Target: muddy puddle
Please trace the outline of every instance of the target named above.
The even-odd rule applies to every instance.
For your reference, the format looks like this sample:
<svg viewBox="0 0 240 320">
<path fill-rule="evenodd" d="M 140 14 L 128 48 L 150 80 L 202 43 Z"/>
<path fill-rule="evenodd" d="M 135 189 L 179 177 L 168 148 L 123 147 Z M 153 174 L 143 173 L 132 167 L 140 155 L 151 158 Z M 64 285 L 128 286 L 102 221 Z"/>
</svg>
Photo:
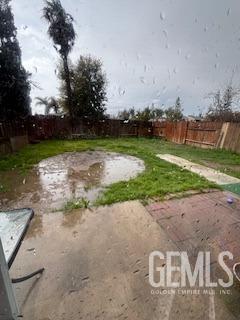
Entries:
<svg viewBox="0 0 240 320">
<path fill-rule="evenodd" d="M 120 181 L 126 181 L 135 177 L 144 170 L 144 162 L 137 158 L 130 156 L 120 154 L 97 151 L 89 151 L 87 152 L 71 152 L 62 154 L 43 160 L 24 176 L 14 171 L 2 173 L 0 175 L 1 180 L 7 182 L 8 188 L 7 192 L 0 193 L 1 208 L 31 207 L 42 213 L 53 210 L 62 208 L 68 200 L 84 198 L 92 203 L 108 185 Z"/>
</svg>

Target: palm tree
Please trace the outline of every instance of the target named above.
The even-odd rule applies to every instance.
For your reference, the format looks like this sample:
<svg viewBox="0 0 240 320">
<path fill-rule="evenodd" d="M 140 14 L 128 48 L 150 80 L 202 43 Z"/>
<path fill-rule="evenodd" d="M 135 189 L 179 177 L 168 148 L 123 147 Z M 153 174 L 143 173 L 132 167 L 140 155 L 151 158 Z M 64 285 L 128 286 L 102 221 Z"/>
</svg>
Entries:
<svg viewBox="0 0 240 320">
<path fill-rule="evenodd" d="M 64 73 L 66 85 L 68 100 L 69 115 L 72 119 L 73 102 L 72 104 L 72 93 L 70 75 L 68 63 L 68 57 L 73 47 L 75 41 L 76 35 L 73 26 L 73 17 L 65 11 L 61 4 L 60 0 L 46 0 L 46 5 L 43 9 L 43 16 L 49 24 L 48 33 L 54 44 L 54 47 L 60 55 L 63 62 Z"/>
<path fill-rule="evenodd" d="M 34 98 L 37 100 L 36 105 L 41 105 L 45 106 L 45 115 L 49 114 L 49 104 L 48 99 L 47 97 L 43 98 L 39 97 Z"/>
<path fill-rule="evenodd" d="M 49 114 L 52 109 L 56 115 L 57 114 L 58 114 L 60 110 L 60 107 L 58 102 L 56 98 L 52 97 L 48 98 L 49 97 L 40 98 L 42 97 L 36 97 L 37 102 L 36 105 L 41 105 L 45 106 L 45 115 L 47 115 Z"/>
<path fill-rule="evenodd" d="M 53 97 L 50 97 L 49 100 L 49 112 L 52 108 L 55 114 L 58 114 L 60 110 L 60 107 L 57 99 Z"/>
</svg>

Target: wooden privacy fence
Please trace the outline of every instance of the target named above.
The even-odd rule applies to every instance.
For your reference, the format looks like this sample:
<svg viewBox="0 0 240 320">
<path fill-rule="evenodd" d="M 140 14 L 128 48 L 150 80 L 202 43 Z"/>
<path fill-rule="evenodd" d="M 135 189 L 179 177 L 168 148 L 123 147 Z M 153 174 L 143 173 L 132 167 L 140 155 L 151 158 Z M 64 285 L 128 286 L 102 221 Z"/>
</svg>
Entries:
<svg viewBox="0 0 240 320">
<path fill-rule="evenodd" d="M 153 122 L 153 135 L 165 138 L 173 142 L 181 144 L 187 144 L 204 147 L 215 147 L 217 143 L 221 129 L 223 123 L 213 122 L 187 122 L 189 121 L 171 122 L 166 121 L 162 122 Z"/>
<path fill-rule="evenodd" d="M 6 122 L 0 121 L 0 139 L 7 139 L 16 136 L 24 135 L 27 134 L 27 128 L 26 121 L 22 120 L 14 120 L 16 121 Z"/>
<path fill-rule="evenodd" d="M 188 123 L 184 121 L 180 122 L 156 121 L 158 122 L 153 122 L 153 136 L 157 137 L 161 137 L 176 143 L 180 144 L 185 143 L 187 125 Z"/>
<path fill-rule="evenodd" d="M 72 136 L 75 137 L 135 137 L 141 136 L 146 137 L 152 137 L 152 123 L 145 121 L 127 121 L 111 119 L 101 120 L 97 121 L 93 121 L 82 119 L 73 122 L 72 127 Z"/>
<path fill-rule="evenodd" d="M 0 154 L 4 154 L 9 153 L 13 151 L 17 151 L 26 145 L 28 142 L 27 126 L 25 121 L 19 120 L 14 120 L 16 121 L 6 122 L 0 122 Z"/>
<path fill-rule="evenodd" d="M 227 122 L 229 123 L 224 123 L 222 126 L 218 143 L 217 147 L 235 152 L 240 153 L 240 123 L 233 123 Z"/>
<path fill-rule="evenodd" d="M 209 148 L 210 147 L 215 147 L 217 146 L 220 133 L 222 127 L 222 123 L 216 122 L 189 122 L 187 125 L 185 143 L 188 144 L 203 147 Z"/>
<path fill-rule="evenodd" d="M 81 137 L 103 137 L 107 136 L 111 137 L 134 136 L 152 136 L 152 123 L 147 121 L 127 121 L 111 119 L 101 120 L 78 119 L 71 122 L 68 117 L 52 116 L 31 116 L 26 119 L 17 121 L 5 122 L 0 122 L 0 139 L 8 139 L 12 137 L 19 136 L 28 135 L 31 140 L 41 140 L 55 138 L 72 138 L 72 136 Z"/>
<path fill-rule="evenodd" d="M 234 151 L 240 153 L 240 123 L 233 123 L 211 122 L 190 122 L 186 121 L 174 122 L 161 121 L 153 123 L 153 136 L 158 137 L 164 138 L 170 141 L 181 144 L 187 144 L 199 147 L 206 148 L 219 148 Z"/>
<path fill-rule="evenodd" d="M 179 144 L 186 144 L 206 148 L 218 148 L 230 150 L 240 153 L 240 123 L 202 122 L 193 122 L 183 121 L 177 122 L 159 121 L 155 122 L 139 121 L 127 121 L 110 119 L 95 121 L 87 119 L 79 119 L 72 122 L 68 117 L 50 116 L 31 116 L 26 119 L 9 122 L 0 122 L 0 153 L 4 153 L 18 150 L 29 142 L 36 142 L 42 140 L 56 138 L 83 138 L 106 137 L 160 137 Z"/>
<path fill-rule="evenodd" d="M 138 137 L 142 136 L 147 137 L 152 137 L 152 123 L 145 121 L 126 121 L 109 119 L 96 121 L 85 119 L 79 119 L 71 122 L 68 117 L 52 116 L 31 116 L 26 119 L 8 122 L 0 122 L 0 154 L 5 154 L 14 151 L 18 151 L 28 143 L 35 143 L 42 140 L 57 138 L 61 139 L 68 138 L 85 138 L 108 137 Z"/>
</svg>

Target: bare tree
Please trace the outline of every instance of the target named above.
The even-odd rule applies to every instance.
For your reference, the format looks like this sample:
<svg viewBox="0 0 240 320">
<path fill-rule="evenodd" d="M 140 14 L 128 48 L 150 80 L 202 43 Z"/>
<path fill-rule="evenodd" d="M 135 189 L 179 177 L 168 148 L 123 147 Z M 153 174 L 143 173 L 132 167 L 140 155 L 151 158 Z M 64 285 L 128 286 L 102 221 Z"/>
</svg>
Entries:
<svg viewBox="0 0 240 320">
<path fill-rule="evenodd" d="M 209 107 L 206 115 L 206 119 L 213 121 L 224 121 L 228 122 L 231 121 L 235 121 L 238 113 L 232 109 L 237 106 L 240 93 L 239 89 L 233 88 L 232 84 L 228 84 L 222 93 L 220 90 L 219 90 L 208 95 L 209 98 L 213 100 Z"/>
</svg>

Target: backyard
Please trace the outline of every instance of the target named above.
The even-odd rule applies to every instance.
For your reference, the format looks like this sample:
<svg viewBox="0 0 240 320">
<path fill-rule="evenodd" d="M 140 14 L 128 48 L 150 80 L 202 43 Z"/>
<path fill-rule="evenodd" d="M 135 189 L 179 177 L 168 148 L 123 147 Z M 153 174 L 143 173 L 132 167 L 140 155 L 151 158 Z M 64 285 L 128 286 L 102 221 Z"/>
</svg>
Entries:
<svg viewBox="0 0 240 320">
<path fill-rule="evenodd" d="M 0 251 L 0 320 L 126 320 L 240 320 L 240 136 L 239 1 L 142 1 L 0 0 Z"/>
<path fill-rule="evenodd" d="M 145 164 L 145 171 L 129 181 L 114 183 L 108 187 L 96 202 L 98 204 L 109 204 L 122 201 L 137 199 L 148 199 L 154 197 L 162 199 L 167 195 L 181 193 L 190 190 L 201 190 L 209 188 L 218 187 L 195 174 L 181 168 L 177 166 L 157 158 L 155 154 L 166 153 L 176 155 L 192 161 L 198 163 L 211 167 L 235 177 L 240 177 L 240 170 L 239 157 L 237 154 L 222 150 L 201 149 L 185 145 L 179 145 L 158 139 L 132 138 L 108 139 L 84 140 L 59 140 L 45 141 L 35 145 L 29 145 L 18 153 L 0 158 L 1 194 L 11 191 L 17 180 L 20 185 L 22 181 L 26 181 L 29 170 L 41 160 L 66 152 L 80 152 L 88 150 L 103 150 L 126 154 L 137 157 L 143 160 Z M 15 178 L 11 179 L 14 173 Z M 11 174 L 7 174 L 10 170 Z"/>
<path fill-rule="evenodd" d="M 160 313 L 164 315 L 162 319 L 224 319 L 235 320 L 239 313 L 239 284 L 236 279 L 229 295 L 222 295 L 221 286 L 215 290 L 215 297 L 202 293 L 185 295 L 181 292 L 162 295 L 155 292 L 149 281 L 149 255 L 156 250 L 163 252 L 178 251 L 187 252 L 193 267 L 197 251 L 207 251 L 211 253 L 211 270 L 214 280 L 225 275 L 216 263 L 217 253 L 228 250 L 234 254 L 234 259 L 228 263 L 229 268 L 240 261 L 240 253 L 238 244 L 240 200 L 236 195 L 221 190 L 221 186 L 217 185 L 194 173 L 176 165 L 158 158 L 157 154 L 171 154 L 211 167 L 240 178 L 239 165 L 239 155 L 221 150 L 200 149 L 185 145 L 179 145 L 158 139 L 136 138 L 105 139 L 88 140 L 50 140 L 25 147 L 20 152 L 0 157 L 0 178 L 1 184 L 0 201 L 2 210 L 30 207 L 34 210 L 35 215 L 11 270 L 11 277 L 15 278 L 44 266 L 45 270 L 42 276 L 15 286 L 16 298 L 25 319 L 114 319 L 158 319 Z M 163 259 L 161 263 L 164 267 L 167 261 Z M 228 203 L 229 196 L 232 203 Z"/>
</svg>

